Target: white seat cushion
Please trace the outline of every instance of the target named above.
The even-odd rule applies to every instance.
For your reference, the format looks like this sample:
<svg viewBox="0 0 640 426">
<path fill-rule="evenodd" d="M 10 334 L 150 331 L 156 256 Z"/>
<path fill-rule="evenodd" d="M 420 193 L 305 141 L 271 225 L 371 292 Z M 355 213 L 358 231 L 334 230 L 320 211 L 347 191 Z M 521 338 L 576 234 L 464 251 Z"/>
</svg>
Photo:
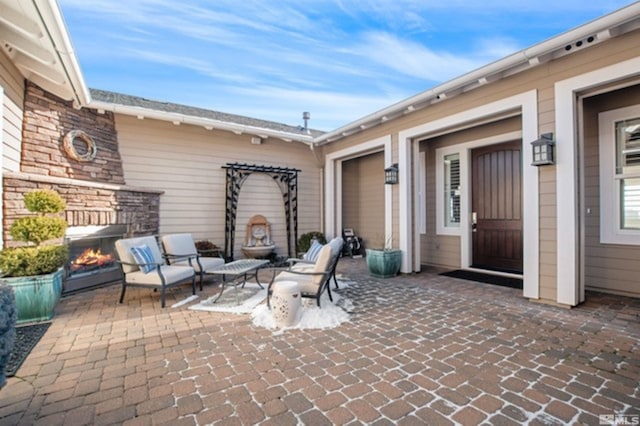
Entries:
<svg viewBox="0 0 640 426">
<path fill-rule="evenodd" d="M 197 254 L 195 243 L 191 234 L 183 233 L 185 234 L 170 234 L 162 236 L 162 243 L 167 254 L 174 256 L 192 256 Z"/>
<path fill-rule="evenodd" d="M 302 275 L 284 271 L 279 274 L 275 279 L 275 282 L 286 281 L 292 281 L 297 282 L 299 286 L 302 293 L 310 294 L 316 294 L 318 290 L 318 285 L 313 281 L 316 276 L 312 275 Z M 321 278 L 321 275 L 318 276 Z"/>
<path fill-rule="evenodd" d="M 181 281 L 190 279 L 194 276 L 194 272 L 193 268 L 187 266 L 163 265 L 161 270 L 167 284 L 172 284 Z M 156 285 L 160 287 L 162 283 L 160 276 L 155 270 L 146 274 L 139 270 L 138 271 L 127 273 L 126 278 L 127 283 L 134 284 Z"/>
<path fill-rule="evenodd" d="M 295 263 L 290 269 L 295 271 L 306 272 L 313 272 L 314 268 L 315 268 L 315 264 L 311 263 Z"/>
</svg>

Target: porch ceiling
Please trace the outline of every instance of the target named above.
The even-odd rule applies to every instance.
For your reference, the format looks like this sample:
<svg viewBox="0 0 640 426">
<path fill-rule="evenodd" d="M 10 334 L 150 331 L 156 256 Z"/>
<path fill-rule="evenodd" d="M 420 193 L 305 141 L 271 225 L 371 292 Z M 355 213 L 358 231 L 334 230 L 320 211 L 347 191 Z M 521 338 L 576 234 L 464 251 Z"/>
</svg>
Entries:
<svg viewBox="0 0 640 426">
<path fill-rule="evenodd" d="M 90 97 L 81 74 L 79 66 L 64 24 L 60 9 L 54 0 L 0 0 L 0 40 L 4 51 L 20 72 L 24 78 L 30 80 L 46 90 L 66 100 L 73 101 L 76 106 L 84 105 Z"/>
</svg>

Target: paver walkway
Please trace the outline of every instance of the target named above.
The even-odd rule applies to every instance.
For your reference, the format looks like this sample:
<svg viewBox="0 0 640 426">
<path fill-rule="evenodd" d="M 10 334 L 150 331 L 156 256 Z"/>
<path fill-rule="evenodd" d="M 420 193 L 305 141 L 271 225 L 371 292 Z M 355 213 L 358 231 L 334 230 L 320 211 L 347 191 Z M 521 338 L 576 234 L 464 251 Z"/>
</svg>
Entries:
<svg viewBox="0 0 640 426">
<path fill-rule="evenodd" d="M 571 310 L 529 302 L 516 290 L 423 273 L 382 280 L 369 278 L 361 260 L 342 259 L 338 271 L 357 282 L 342 292 L 355 306 L 350 322 L 330 330 L 288 330 L 279 334 L 253 326 L 249 316 L 187 310 L 186 306 L 160 309 L 159 295 L 143 289 L 129 289 L 123 305 L 117 304 L 119 287 L 113 286 L 63 298 L 52 325 L 13 379 L 0 392 L 0 424 L 47 425 L 124 424 L 128 425 L 259 424 L 273 425 L 384 424 L 418 425 L 427 424 L 599 424 L 599 415 L 627 414 L 631 422 L 640 415 L 640 300 L 589 292 L 587 303 Z M 169 292 L 167 306 L 189 296 L 189 285 Z M 218 285 L 208 284 L 203 293 L 212 296 Z"/>
</svg>

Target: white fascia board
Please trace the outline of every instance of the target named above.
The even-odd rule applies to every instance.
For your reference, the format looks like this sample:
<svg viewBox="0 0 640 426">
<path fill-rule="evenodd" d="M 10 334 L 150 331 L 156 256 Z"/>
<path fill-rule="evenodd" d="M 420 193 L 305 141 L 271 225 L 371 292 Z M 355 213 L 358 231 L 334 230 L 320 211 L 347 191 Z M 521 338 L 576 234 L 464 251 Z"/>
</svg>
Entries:
<svg viewBox="0 0 640 426">
<path fill-rule="evenodd" d="M 199 126 L 206 128 L 212 128 L 229 131 L 239 134 L 248 134 L 258 136 L 262 138 L 271 137 L 278 138 L 288 142 L 291 141 L 299 142 L 311 146 L 314 138 L 310 135 L 303 135 L 259 127 L 245 125 L 183 114 L 160 111 L 152 109 L 124 105 L 92 100 L 88 107 L 92 108 L 135 117 L 140 117 L 153 119 L 175 123 L 181 123 Z"/>
<path fill-rule="evenodd" d="M 38 11 L 41 20 L 46 29 L 54 49 L 54 54 L 60 61 L 62 67 L 68 79 L 68 83 L 72 92 L 71 96 L 77 107 L 88 105 L 91 99 L 90 93 L 86 85 L 66 26 L 60 9 L 56 0 L 32 0 L 34 7 Z"/>
<path fill-rule="evenodd" d="M 396 116 L 410 107 L 417 105 L 427 105 L 454 90 L 473 85 L 469 90 L 483 86 L 488 81 L 498 81 L 504 75 L 511 75 L 510 71 L 521 67 L 520 72 L 540 65 L 542 63 L 536 59 L 563 48 L 576 41 L 603 32 L 637 18 L 640 14 L 640 2 L 636 2 L 630 5 L 526 49 L 520 51 L 456 78 L 433 88 L 364 117 L 337 129 L 314 138 L 316 145 L 335 141 L 343 137 L 361 130 L 361 126 L 367 128 L 385 121 L 384 117 Z M 585 45 L 582 49 L 589 47 Z"/>
</svg>

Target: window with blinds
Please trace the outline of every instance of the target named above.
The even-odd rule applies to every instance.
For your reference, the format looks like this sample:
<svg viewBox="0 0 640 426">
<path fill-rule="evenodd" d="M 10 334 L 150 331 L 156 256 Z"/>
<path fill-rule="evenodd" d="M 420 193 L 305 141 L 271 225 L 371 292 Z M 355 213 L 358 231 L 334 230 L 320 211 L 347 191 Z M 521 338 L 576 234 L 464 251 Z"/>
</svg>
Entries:
<svg viewBox="0 0 640 426">
<path fill-rule="evenodd" d="M 445 174 L 444 172 L 445 189 L 444 193 L 445 199 L 445 226 L 459 226 L 460 222 L 460 156 L 457 152 L 456 154 L 446 155 L 444 158 Z"/>
<path fill-rule="evenodd" d="M 615 178 L 618 182 L 620 206 L 619 205 L 620 219 L 620 225 L 622 229 L 640 230 L 640 117 L 616 122 L 615 127 L 616 149 L 616 173 Z"/>
</svg>

